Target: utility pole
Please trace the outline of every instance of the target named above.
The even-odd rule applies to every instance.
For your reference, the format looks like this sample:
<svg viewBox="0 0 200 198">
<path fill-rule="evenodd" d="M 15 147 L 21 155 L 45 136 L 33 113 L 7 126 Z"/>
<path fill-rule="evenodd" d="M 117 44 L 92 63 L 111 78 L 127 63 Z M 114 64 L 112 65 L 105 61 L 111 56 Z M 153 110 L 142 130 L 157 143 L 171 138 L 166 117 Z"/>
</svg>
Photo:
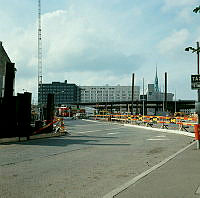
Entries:
<svg viewBox="0 0 200 198">
<path fill-rule="evenodd" d="M 164 103 L 165 107 L 165 111 L 167 111 L 167 72 L 165 72 L 165 91 L 164 89 L 165 93 L 165 105 Z"/>
<path fill-rule="evenodd" d="M 163 99 L 163 105 L 161 106 L 163 106 L 162 110 L 164 114 L 165 110 L 165 90 L 163 85 L 163 96 L 162 101 Z"/>
<path fill-rule="evenodd" d="M 144 120 L 144 115 L 145 113 L 144 114 L 145 108 L 144 106 L 145 104 L 144 91 L 144 77 L 143 80 L 143 118 Z"/>
<path fill-rule="evenodd" d="M 198 76 L 199 74 L 199 48 L 200 50 L 199 46 L 199 42 L 197 42 L 197 66 Z M 198 94 L 198 104 L 200 101 L 200 89 L 197 90 Z M 200 124 L 200 113 L 198 110 L 198 127 Z M 197 140 L 197 149 L 200 149 L 200 140 Z M 198 128 L 199 130 L 199 127 Z"/>
<path fill-rule="evenodd" d="M 200 90 L 198 87 L 197 91 L 198 99 L 197 98 L 197 103 L 195 104 L 196 106 L 196 110 L 198 117 L 198 124 L 196 126 L 195 133 L 197 133 L 198 138 L 196 139 L 197 143 L 197 149 L 200 149 L 200 142 L 199 135 L 200 137 L 199 131 L 200 133 L 199 129 L 200 131 Z M 185 52 L 186 51 L 192 50 L 192 53 L 196 52 L 197 54 L 197 72 L 198 76 L 200 74 L 199 71 L 200 73 L 199 68 L 199 53 L 200 51 L 199 42 L 197 42 L 197 47 L 196 49 L 192 47 L 189 47 L 185 48 Z"/>
<path fill-rule="evenodd" d="M 176 88 L 175 90 L 175 114 L 177 110 L 176 109 L 177 108 L 176 105 Z"/>
<path fill-rule="evenodd" d="M 131 110 L 131 115 L 133 115 L 133 108 L 134 94 L 134 72 L 132 75 L 132 97 Z"/>
</svg>

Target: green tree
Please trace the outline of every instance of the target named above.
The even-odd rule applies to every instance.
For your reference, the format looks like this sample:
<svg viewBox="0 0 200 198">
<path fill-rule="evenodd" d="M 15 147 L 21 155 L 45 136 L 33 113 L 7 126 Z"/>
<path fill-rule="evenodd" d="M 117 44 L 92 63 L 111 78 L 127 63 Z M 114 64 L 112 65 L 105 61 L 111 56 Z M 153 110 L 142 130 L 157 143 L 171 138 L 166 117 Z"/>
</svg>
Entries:
<svg viewBox="0 0 200 198">
<path fill-rule="evenodd" d="M 200 14 L 200 6 L 196 7 L 193 11 L 193 12 L 198 13 L 199 12 Z"/>
</svg>

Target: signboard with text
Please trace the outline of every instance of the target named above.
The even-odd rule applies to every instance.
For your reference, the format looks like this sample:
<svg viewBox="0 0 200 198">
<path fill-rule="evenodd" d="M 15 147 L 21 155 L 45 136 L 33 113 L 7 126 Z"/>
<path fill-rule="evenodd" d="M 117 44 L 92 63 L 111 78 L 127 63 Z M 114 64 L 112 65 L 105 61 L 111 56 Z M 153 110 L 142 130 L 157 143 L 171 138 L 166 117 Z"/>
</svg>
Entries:
<svg viewBox="0 0 200 198">
<path fill-rule="evenodd" d="M 191 75 L 191 89 L 200 89 L 200 75 Z"/>
</svg>

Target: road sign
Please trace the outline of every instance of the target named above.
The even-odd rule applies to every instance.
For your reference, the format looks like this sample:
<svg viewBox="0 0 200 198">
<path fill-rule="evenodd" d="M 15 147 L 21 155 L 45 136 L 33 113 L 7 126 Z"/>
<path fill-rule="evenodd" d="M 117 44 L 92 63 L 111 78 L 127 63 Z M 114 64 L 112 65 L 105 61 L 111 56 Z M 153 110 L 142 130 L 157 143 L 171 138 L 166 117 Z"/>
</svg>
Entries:
<svg viewBox="0 0 200 198">
<path fill-rule="evenodd" d="M 200 89 L 200 75 L 191 75 L 191 88 L 194 89 Z"/>
</svg>

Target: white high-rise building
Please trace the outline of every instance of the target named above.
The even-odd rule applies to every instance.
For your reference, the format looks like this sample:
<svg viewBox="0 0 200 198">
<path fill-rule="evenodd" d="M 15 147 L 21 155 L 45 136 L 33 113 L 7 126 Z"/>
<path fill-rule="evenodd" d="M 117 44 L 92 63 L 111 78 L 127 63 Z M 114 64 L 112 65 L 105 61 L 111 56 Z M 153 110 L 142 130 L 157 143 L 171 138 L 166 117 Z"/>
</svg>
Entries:
<svg viewBox="0 0 200 198">
<path fill-rule="evenodd" d="M 113 86 L 106 85 L 104 86 L 80 86 L 81 90 L 81 102 L 106 102 L 125 101 L 131 101 L 132 99 L 132 87 L 130 86 L 119 86 L 121 85 Z M 140 91 L 140 87 L 138 86 L 134 86 L 134 100 L 139 100 Z"/>
</svg>

